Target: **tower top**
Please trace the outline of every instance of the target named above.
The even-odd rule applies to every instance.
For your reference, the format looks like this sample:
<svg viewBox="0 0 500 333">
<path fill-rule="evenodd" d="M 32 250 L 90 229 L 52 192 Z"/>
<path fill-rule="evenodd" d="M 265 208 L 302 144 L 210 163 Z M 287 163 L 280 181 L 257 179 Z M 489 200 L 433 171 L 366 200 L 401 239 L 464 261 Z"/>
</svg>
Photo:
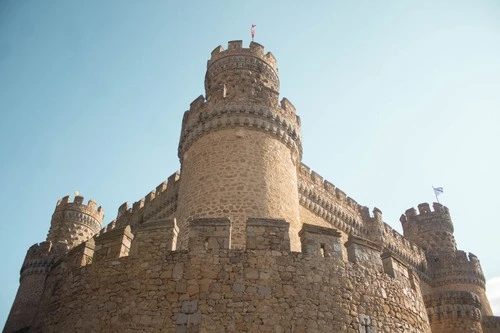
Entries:
<svg viewBox="0 0 500 333">
<path fill-rule="evenodd" d="M 227 105 L 231 104 L 260 105 L 266 105 L 272 107 L 278 105 L 279 89 L 280 85 L 277 66 L 275 57 L 269 52 L 265 53 L 263 46 L 255 42 L 251 42 L 249 48 L 243 48 L 241 39 L 237 41 L 229 41 L 227 51 L 221 46 L 216 47 L 211 53 L 211 57 L 207 63 L 207 69 L 205 79 L 205 86 L 206 100 L 211 104 L 222 104 Z"/>
<path fill-rule="evenodd" d="M 264 46 L 258 43 L 252 41 L 249 46 L 249 48 L 243 48 L 243 44 L 242 40 L 235 40 L 233 41 L 229 41 L 227 51 L 220 45 L 215 48 L 211 53 L 211 59 L 208 60 L 207 65 L 207 71 L 210 67 L 210 66 L 218 60 L 228 56 L 252 56 L 257 58 L 263 61 L 271 67 L 275 72 L 277 76 L 278 72 L 275 56 L 270 52 L 264 53 Z"/>
</svg>

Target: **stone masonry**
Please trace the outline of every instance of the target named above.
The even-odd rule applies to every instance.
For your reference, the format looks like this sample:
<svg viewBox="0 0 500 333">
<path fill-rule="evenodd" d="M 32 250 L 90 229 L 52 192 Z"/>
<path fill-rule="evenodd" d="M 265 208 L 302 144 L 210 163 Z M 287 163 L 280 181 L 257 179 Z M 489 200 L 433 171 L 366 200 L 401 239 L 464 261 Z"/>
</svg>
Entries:
<svg viewBox="0 0 500 333">
<path fill-rule="evenodd" d="M 382 212 L 359 204 L 344 192 L 302 163 L 302 139 L 299 118 L 292 103 L 286 98 L 279 99 L 279 78 L 275 57 L 258 44 L 251 41 L 249 48 L 244 48 L 241 41 L 231 41 L 226 51 L 220 46 L 213 50 L 207 65 L 204 96 L 197 97 L 184 114 L 178 149 L 181 169 L 131 206 L 125 203 L 119 207 L 116 219 L 102 227 L 104 212 L 92 199 L 86 205 L 82 196 L 62 198 L 57 203 L 46 240 L 29 248 L 21 270 L 20 285 L 3 331 L 7 333 L 18 332 L 126 332 L 213 333 L 233 332 L 306 333 L 340 332 L 359 333 L 405 332 L 412 333 L 500 333 L 500 317 L 494 317 L 485 292 L 485 279 L 477 256 L 457 249 L 449 209 L 437 203 L 418 205 L 418 210 L 410 207 L 400 218 L 405 235 L 400 234 L 383 221 Z"/>
</svg>

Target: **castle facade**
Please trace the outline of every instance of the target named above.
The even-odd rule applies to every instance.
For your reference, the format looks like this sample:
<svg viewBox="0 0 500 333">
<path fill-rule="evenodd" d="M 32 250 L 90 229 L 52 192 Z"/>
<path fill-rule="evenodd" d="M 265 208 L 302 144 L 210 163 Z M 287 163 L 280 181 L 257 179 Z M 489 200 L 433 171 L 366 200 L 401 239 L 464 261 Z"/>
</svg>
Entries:
<svg viewBox="0 0 500 333">
<path fill-rule="evenodd" d="M 418 205 L 418 209 L 410 208 L 400 218 L 405 235 L 400 234 L 383 221 L 381 211 L 376 208 L 371 211 L 302 163 L 301 123 L 291 102 L 284 98 L 279 102 L 279 79 L 275 57 L 256 42 L 244 49 L 241 41 L 231 41 L 226 51 L 220 46 L 212 51 L 205 78 L 205 95 L 195 99 L 184 114 L 178 150 L 181 168 L 130 208 L 126 202 L 119 207 L 116 219 L 102 229 L 103 209 L 90 199 L 85 205 L 83 197 L 65 197 L 57 202 L 46 241 L 33 245 L 28 251 L 21 269 L 20 285 L 3 332 L 126 332 L 212 333 L 235 332 L 285 333 L 313 333 L 336 332 L 363 333 L 399 332 L 414 333 L 500 333 L 500 317 L 494 317 L 485 293 L 485 280 L 478 258 L 457 249 L 449 209 L 438 203 Z"/>
</svg>

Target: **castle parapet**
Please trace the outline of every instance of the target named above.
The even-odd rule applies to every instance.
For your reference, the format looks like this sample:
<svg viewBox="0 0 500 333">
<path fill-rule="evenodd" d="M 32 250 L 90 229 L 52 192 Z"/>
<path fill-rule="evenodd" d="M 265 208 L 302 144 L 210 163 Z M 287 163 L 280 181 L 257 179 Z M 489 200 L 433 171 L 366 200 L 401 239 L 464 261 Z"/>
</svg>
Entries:
<svg viewBox="0 0 500 333">
<path fill-rule="evenodd" d="M 246 250 L 267 250 L 286 251 L 290 251 L 289 224 L 285 221 L 280 219 L 260 218 L 248 218 L 246 226 Z"/>
<path fill-rule="evenodd" d="M 399 256 L 391 252 L 386 252 L 382 253 L 381 257 L 383 265 L 384 272 L 393 278 L 400 281 L 406 285 L 414 290 L 419 289 L 419 279 L 417 273 L 412 270 Z"/>
<path fill-rule="evenodd" d="M 425 252 L 418 246 L 415 243 L 411 242 L 398 232 L 387 224 L 382 222 L 381 226 L 382 238 L 382 242 L 385 248 L 391 252 L 397 255 L 400 259 L 419 270 L 424 271 L 427 269 L 427 262 Z M 374 216 L 377 218 L 377 215 Z"/>
<path fill-rule="evenodd" d="M 231 224 L 229 218 L 201 218 L 199 219 L 195 219 L 189 222 L 189 234 L 188 249 L 191 251 L 216 251 L 230 248 L 230 244 Z"/>
<path fill-rule="evenodd" d="M 303 254 L 308 255 L 324 257 L 331 257 L 337 259 L 342 260 L 342 249 L 341 236 L 340 232 L 330 228 L 327 228 L 309 224 L 303 224 L 301 231 L 298 233 L 301 240 L 302 252 Z"/>
<path fill-rule="evenodd" d="M 177 207 L 177 198 L 178 182 L 180 178 L 180 174 L 177 172 L 168 177 L 167 181 L 161 183 L 144 197 L 136 202 L 130 208 L 127 202 L 124 203 L 119 207 L 116 220 L 116 227 L 122 228 L 130 224 L 133 228 L 138 224 L 151 219 L 160 219 L 170 217 L 175 211 Z"/>
<path fill-rule="evenodd" d="M 327 221 L 335 228 L 346 233 L 366 236 L 368 233 L 368 228 L 363 224 L 361 213 L 362 207 L 354 200 L 348 197 L 344 192 L 312 170 L 306 164 L 300 163 L 298 170 L 298 180 L 299 200 L 301 205 Z"/>
<path fill-rule="evenodd" d="M 179 230 L 175 219 L 165 218 L 166 219 L 153 220 L 145 222 L 136 228 L 134 232 L 135 233 L 134 238 L 131 244 L 130 255 L 137 255 L 145 257 L 154 257 L 164 252 L 164 250 L 172 251 L 176 249 L 177 238 Z"/>
<path fill-rule="evenodd" d="M 123 228 L 115 229 L 102 234 L 95 238 L 95 248 L 93 260 L 95 262 L 112 259 L 116 259 L 121 257 L 128 256 L 131 243 L 134 237 L 135 236 L 131 233 L 130 226 Z"/>
<path fill-rule="evenodd" d="M 68 252 L 66 259 L 70 267 L 75 268 L 85 266 L 92 263 L 94 253 L 95 249 L 95 243 L 93 237 L 87 241 L 77 246 Z"/>
<path fill-rule="evenodd" d="M 75 196 L 74 200 L 75 201 L 71 202 L 70 196 L 65 196 L 56 203 L 55 212 L 59 212 L 69 210 L 74 210 L 78 212 L 84 213 L 92 217 L 97 220 L 102 221 L 104 215 L 104 211 L 100 205 L 98 208 L 96 202 L 89 198 L 87 205 L 83 204 L 84 198 L 83 196 Z"/>
<path fill-rule="evenodd" d="M 433 210 L 430 209 L 430 205 L 427 203 L 422 203 L 418 205 L 418 212 L 413 208 L 406 210 L 405 214 L 401 216 L 400 220 L 404 228 L 409 226 L 409 224 L 418 224 L 421 233 L 422 232 L 440 230 L 446 230 L 452 233 L 454 232 L 453 226 L 448 208 L 439 203 L 433 203 Z"/>
<path fill-rule="evenodd" d="M 352 235 L 350 235 L 345 245 L 347 249 L 348 257 L 349 261 L 374 270 L 381 272 L 383 271 L 383 266 L 381 258 L 381 249 L 378 245 L 371 241 L 363 238 Z"/>
<path fill-rule="evenodd" d="M 217 46 L 211 53 L 211 57 L 207 64 L 207 68 L 217 61 L 225 57 L 230 56 L 241 55 L 252 56 L 262 61 L 268 65 L 277 75 L 278 71 L 276 64 L 276 60 L 273 54 L 270 52 L 265 53 L 264 48 L 261 44 L 255 42 L 251 42 L 249 48 L 243 48 L 243 42 L 240 40 L 228 41 L 228 49 L 226 50 L 221 46 Z"/>
</svg>

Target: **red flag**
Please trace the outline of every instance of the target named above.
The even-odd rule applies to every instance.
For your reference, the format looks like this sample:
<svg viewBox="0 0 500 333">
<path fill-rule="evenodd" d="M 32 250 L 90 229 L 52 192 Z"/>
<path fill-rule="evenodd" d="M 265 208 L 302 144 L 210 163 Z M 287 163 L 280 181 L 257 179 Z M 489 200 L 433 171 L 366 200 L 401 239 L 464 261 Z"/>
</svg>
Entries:
<svg viewBox="0 0 500 333">
<path fill-rule="evenodd" d="M 253 41 L 255 34 L 255 29 L 256 25 L 252 24 L 251 27 L 251 33 L 252 41 Z"/>
</svg>

